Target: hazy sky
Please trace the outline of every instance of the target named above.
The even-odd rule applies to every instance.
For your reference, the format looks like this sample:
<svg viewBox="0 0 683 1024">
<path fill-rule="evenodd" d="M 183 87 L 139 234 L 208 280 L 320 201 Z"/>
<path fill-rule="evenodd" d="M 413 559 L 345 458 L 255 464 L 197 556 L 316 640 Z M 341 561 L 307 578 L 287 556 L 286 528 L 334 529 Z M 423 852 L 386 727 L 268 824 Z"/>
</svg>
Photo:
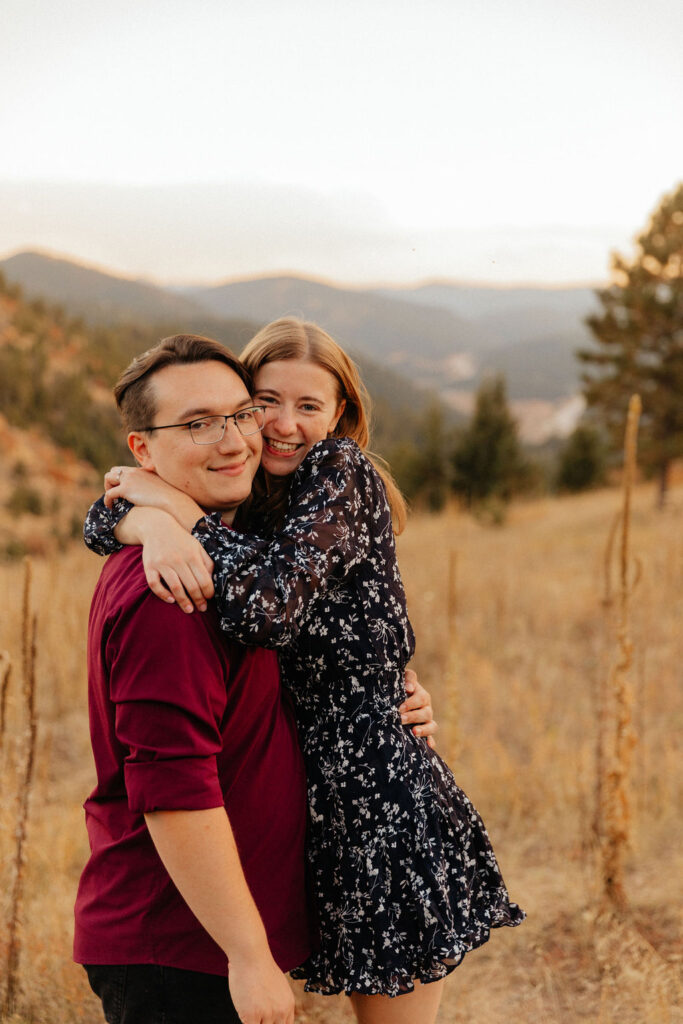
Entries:
<svg viewBox="0 0 683 1024">
<path fill-rule="evenodd" d="M 350 281 L 413 280 L 435 275 L 483 280 L 583 281 L 606 276 L 609 248 L 625 246 L 663 194 L 683 178 L 683 2 L 676 0 L 424 0 L 240 0 L 0 0 L 0 255 L 19 247 L 40 245 L 132 273 L 179 281 L 291 269 Z"/>
</svg>

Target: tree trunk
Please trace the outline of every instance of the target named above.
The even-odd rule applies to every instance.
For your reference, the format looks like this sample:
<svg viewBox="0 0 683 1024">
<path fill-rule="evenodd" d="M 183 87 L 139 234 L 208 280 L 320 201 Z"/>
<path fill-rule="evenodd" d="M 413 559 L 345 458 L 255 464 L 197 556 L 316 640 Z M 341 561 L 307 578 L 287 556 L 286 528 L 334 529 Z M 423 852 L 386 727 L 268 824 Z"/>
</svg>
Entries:
<svg viewBox="0 0 683 1024">
<path fill-rule="evenodd" d="M 660 466 L 659 471 L 658 491 L 657 500 L 657 507 L 661 510 L 665 508 L 669 487 L 669 482 L 671 461 L 667 460 Z"/>
</svg>

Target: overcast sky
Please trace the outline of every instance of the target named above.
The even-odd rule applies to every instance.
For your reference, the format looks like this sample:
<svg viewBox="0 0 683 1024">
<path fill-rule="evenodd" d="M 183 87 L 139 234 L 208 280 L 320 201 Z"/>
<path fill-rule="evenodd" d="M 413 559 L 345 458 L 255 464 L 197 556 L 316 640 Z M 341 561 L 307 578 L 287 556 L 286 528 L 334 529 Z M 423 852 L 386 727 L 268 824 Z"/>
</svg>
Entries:
<svg viewBox="0 0 683 1024">
<path fill-rule="evenodd" d="M 683 178 L 683 2 L 677 0 L 459 0 L 240 0 L 0 0 L 0 256 L 20 247 L 41 246 L 128 272 L 165 280 L 203 279 L 291 270 L 353 282 L 415 280 L 433 276 L 496 281 L 587 281 L 605 277 L 610 247 L 624 248 L 659 200 Z"/>
</svg>

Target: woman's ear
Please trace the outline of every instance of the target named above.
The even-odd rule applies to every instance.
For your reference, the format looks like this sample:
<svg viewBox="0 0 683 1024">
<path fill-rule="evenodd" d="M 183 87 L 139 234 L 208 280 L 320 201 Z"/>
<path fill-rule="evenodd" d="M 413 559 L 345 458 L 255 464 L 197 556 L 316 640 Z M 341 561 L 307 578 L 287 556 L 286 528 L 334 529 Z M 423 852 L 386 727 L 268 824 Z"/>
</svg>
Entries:
<svg viewBox="0 0 683 1024">
<path fill-rule="evenodd" d="M 128 434 L 127 440 L 128 446 L 139 465 L 142 469 L 154 470 L 155 466 L 149 448 L 148 440 L 144 433 L 135 431 Z"/>
</svg>

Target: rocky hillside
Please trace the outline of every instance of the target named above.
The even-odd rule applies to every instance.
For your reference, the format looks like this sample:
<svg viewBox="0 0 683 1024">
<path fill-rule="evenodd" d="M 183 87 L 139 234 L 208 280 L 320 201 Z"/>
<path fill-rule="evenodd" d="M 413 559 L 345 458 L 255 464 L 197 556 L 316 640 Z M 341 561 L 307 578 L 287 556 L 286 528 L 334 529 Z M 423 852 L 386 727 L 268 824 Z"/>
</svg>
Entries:
<svg viewBox="0 0 683 1024">
<path fill-rule="evenodd" d="M 48 554 L 61 549 L 71 541 L 81 537 L 83 514 L 100 487 L 100 476 L 89 463 L 77 458 L 70 450 L 56 446 L 36 428 L 25 429 L 9 424 L 5 417 L 0 414 L 0 560 L 19 557 L 25 554 Z"/>
<path fill-rule="evenodd" d="M 8 286 L 0 276 L 0 558 L 53 551 L 80 534 L 84 511 L 99 489 L 102 469 L 124 456 L 119 418 L 110 392 L 113 363 L 118 364 L 127 346 L 140 343 L 114 331 L 88 332 L 79 322 L 67 319 L 62 311 L 38 300 L 27 302 L 18 287 Z"/>
</svg>

